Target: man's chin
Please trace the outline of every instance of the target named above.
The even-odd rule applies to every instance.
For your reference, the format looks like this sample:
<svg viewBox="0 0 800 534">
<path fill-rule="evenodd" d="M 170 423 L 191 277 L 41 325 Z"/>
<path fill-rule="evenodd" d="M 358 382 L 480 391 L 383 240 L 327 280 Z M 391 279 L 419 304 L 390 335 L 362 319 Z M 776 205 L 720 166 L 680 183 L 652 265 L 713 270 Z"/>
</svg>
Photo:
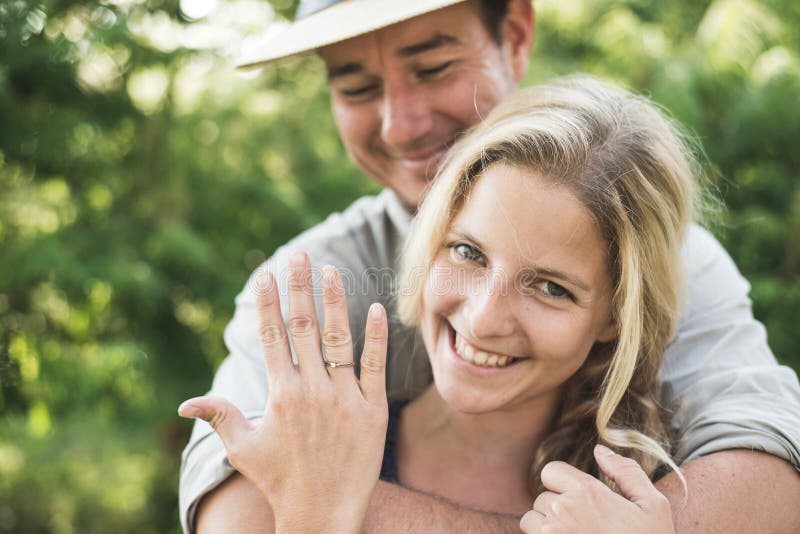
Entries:
<svg viewBox="0 0 800 534">
<path fill-rule="evenodd" d="M 414 214 L 423 200 L 436 174 L 435 167 L 430 173 L 426 172 L 429 166 L 424 166 L 413 170 L 416 172 L 410 172 L 409 168 L 401 165 L 396 165 L 379 176 L 374 173 L 367 173 L 374 180 L 385 187 L 391 189 L 406 209 Z"/>
<path fill-rule="evenodd" d="M 441 161 L 441 156 L 437 156 L 421 160 L 400 160 L 395 163 L 396 175 L 408 177 L 406 178 L 415 182 L 427 182 L 434 177 Z"/>
<path fill-rule="evenodd" d="M 414 175 L 410 176 L 404 175 L 395 178 L 391 183 L 391 188 L 395 194 L 408 211 L 415 213 L 427 194 L 433 179 L 433 175 L 429 178 L 424 176 Z"/>
</svg>

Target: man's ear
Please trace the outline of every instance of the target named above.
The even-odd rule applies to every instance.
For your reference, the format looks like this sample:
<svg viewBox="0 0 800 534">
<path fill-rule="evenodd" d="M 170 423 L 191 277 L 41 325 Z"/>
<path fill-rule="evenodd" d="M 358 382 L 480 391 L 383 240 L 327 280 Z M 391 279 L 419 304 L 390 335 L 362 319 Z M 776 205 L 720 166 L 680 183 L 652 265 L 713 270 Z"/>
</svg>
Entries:
<svg viewBox="0 0 800 534">
<path fill-rule="evenodd" d="M 529 56 L 531 51 L 535 29 L 535 15 L 532 0 L 509 0 L 507 13 L 503 22 L 502 28 L 505 51 L 509 56 L 515 80 L 518 84 L 527 74 L 529 63 Z"/>
</svg>

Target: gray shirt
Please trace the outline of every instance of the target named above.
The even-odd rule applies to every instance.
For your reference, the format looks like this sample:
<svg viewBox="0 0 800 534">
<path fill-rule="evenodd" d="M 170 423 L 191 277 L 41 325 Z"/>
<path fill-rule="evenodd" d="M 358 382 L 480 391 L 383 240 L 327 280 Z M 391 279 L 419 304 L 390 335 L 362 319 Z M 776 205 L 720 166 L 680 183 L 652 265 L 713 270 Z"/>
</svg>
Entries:
<svg viewBox="0 0 800 534">
<path fill-rule="evenodd" d="M 788 460 L 800 471 L 800 386 L 793 369 L 778 365 L 767 344 L 765 328 L 752 317 L 749 286 L 719 243 L 706 231 L 694 224 L 689 230 L 684 248 L 686 279 L 685 297 L 677 333 L 666 350 L 661 372 L 664 389 L 663 405 L 674 410 L 673 424 L 681 433 L 674 459 L 679 463 L 720 450 L 742 448 L 764 451 Z M 224 397 L 238 406 L 249 420 L 261 419 L 267 396 L 267 382 L 258 337 L 258 319 L 252 282 L 262 268 L 274 273 L 284 296 L 289 253 L 303 249 L 310 254 L 316 281 L 323 264 L 334 264 L 342 271 L 356 356 L 363 349 L 363 328 L 370 303 L 381 302 L 389 313 L 388 390 L 412 395 L 424 389 L 432 380 L 427 354 L 416 332 L 401 325 L 395 316 L 392 292 L 398 257 L 412 218 L 388 189 L 376 197 L 362 197 L 340 214 L 336 214 L 289 242 L 256 271 L 236 300 L 235 314 L 225 331 L 225 341 L 230 353 L 217 370 L 210 393 Z M 222 443 L 210 426 L 198 419 L 183 454 L 180 481 L 180 509 L 182 526 L 187 533 L 193 531 L 198 500 L 233 473 Z"/>
</svg>

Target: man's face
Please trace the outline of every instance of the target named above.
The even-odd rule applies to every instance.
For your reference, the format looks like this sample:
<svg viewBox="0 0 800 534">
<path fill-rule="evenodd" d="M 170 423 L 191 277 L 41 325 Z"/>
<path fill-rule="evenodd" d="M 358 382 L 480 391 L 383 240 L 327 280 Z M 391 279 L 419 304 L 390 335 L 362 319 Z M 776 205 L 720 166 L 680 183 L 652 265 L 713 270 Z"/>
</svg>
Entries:
<svg viewBox="0 0 800 534">
<path fill-rule="evenodd" d="M 333 113 L 348 154 L 362 170 L 381 184 L 392 189 L 409 210 L 415 211 L 442 158 L 455 139 L 483 117 L 504 97 L 513 92 L 524 71 L 514 59 L 514 47 L 505 42 L 501 47 L 489 34 L 481 18 L 477 2 L 469 1 L 423 15 L 368 34 L 326 47 L 320 52 L 328 68 Z"/>
</svg>

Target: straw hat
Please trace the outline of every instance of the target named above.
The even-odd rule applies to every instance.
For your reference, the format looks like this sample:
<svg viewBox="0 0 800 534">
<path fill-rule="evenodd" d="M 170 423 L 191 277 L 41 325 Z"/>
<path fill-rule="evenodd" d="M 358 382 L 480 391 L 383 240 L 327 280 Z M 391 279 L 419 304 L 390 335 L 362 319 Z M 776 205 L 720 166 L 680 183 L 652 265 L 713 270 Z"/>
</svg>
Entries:
<svg viewBox="0 0 800 534">
<path fill-rule="evenodd" d="M 245 69 L 256 68 L 279 59 L 313 51 L 319 48 L 355 37 L 439 9 L 465 1 L 466 0 L 301 0 L 295 20 L 287 30 L 267 42 L 255 53 L 242 59 L 236 68 Z"/>
</svg>

